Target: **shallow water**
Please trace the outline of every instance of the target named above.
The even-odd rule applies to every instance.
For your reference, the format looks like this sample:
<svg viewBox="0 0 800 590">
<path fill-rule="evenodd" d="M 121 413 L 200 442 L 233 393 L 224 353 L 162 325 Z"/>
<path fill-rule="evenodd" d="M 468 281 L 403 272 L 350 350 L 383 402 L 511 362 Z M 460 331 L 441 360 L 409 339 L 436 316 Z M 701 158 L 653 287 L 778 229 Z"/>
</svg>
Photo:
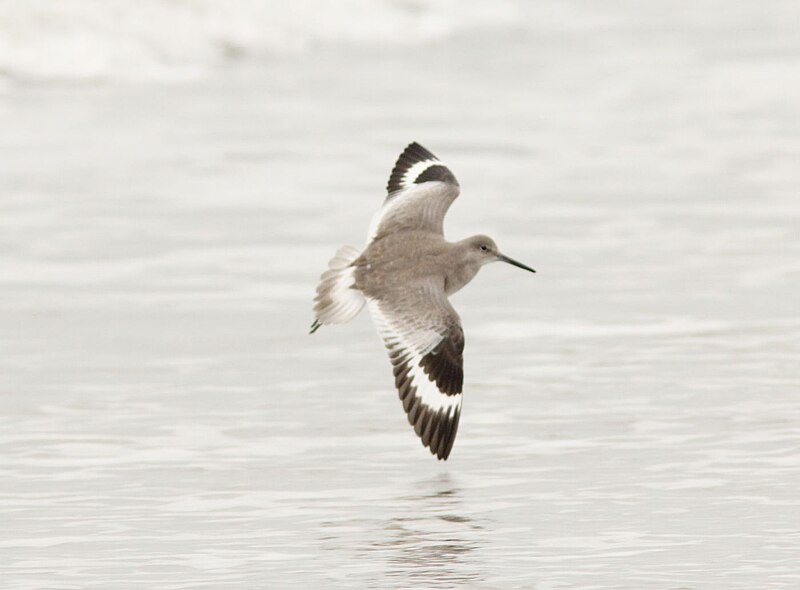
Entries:
<svg viewBox="0 0 800 590">
<path fill-rule="evenodd" d="M 602 14 L 577 1 L 552 13 L 521 13 L 519 26 L 473 30 L 413 46 L 354 48 L 331 43 L 268 62 L 251 62 L 182 84 L 12 84 L 0 96 L 0 457 L 0 573 L 5 588 L 451 588 L 793 588 L 800 585 L 800 314 L 800 167 L 800 38 L 791 32 L 792 7 L 736 9 L 715 20 L 719 2 L 638 13 L 619 2 Z M 535 277 L 501 264 L 488 267 L 454 299 L 467 336 L 465 408 L 451 460 L 439 464 L 416 441 L 393 391 L 389 364 L 366 314 L 349 325 L 306 335 L 315 281 L 338 244 L 361 244 L 396 155 L 411 139 L 422 142 L 450 165 L 464 187 L 447 220 L 447 236 L 491 233 L 504 251 L 538 269 Z"/>
</svg>

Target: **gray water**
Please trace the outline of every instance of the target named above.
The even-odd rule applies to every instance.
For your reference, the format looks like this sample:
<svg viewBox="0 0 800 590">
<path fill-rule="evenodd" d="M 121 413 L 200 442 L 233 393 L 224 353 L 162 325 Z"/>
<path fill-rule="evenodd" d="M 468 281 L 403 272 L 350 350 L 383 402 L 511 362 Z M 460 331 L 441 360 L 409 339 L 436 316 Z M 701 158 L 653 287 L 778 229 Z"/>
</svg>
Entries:
<svg viewBox="0 0 800 590">
<path fill-rule="evenodd" d="M 469 30 L 442 41 L 370 50 L 327 43 L 268 63 L 240 63 L 182 84 L 8 84 L 0 96 L 0 575 L 3 588 L 656 588 L 798 588 L 800 575 L 800 60 L 797 10 L 790 3 L 736 7 L 721 3 L 653 5 L 609 4 L 605 13 L 573 1 L 574 17 L 558 23 L 530 15 L 518 26 Z M 445 223 L 448 238 L 488 232 L 506 253 L 538 269 L 534 276 L 505 265 L 490 265 L 453 300 L 466 328 L 465 404 L 454 452 L 446 464 L 434 460 L 413 435 L 395 393 L 389 363 L 366 313 L 349 325 L 307 334 L 314 283 L 339 244 L 361 245 L 397 153 L 415 139 L 447 161 L 463 188 Z"/>
</svg>

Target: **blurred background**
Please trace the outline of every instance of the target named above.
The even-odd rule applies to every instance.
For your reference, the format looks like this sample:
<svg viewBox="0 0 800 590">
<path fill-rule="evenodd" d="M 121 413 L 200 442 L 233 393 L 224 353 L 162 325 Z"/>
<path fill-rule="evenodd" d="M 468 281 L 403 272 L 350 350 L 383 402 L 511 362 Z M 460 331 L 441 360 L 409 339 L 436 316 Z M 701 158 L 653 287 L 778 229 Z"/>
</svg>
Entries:
<svg viewBox="0 0 800 590">
<path fill-rule="evenodd" d="M 788 588 L 800 586 L 800 303 L 800 6 L 797 2 L 733 3 L 716 0 L 655 2 L 387 0 L 296 1 L 124 0 L 0 1 L 0 556 L 5 588 L 593 588 Z M 316 280 L 339 244 L 363 245 L 395 158 L 410 141 L 419 141 L 449 165 L 463 186 L 444 227 L 450 240 L 488 232 L 506 253 L 538 269 L 537 276 L 494 264 L 452 300 L 466 328 L 465 405 L 451 460 L 439 464 L 422 448 L 401 411 L 386 355 L 365 312 L 351 324 L 307 335 Z"/>
</svg>

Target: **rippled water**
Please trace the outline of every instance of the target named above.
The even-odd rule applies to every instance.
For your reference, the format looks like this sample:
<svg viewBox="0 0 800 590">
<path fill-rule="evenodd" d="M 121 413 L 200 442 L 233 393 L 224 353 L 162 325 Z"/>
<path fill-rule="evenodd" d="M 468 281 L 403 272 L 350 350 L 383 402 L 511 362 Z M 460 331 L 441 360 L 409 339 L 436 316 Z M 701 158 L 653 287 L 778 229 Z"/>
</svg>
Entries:
<svg viewBox="0 0 800 590">
<path fill-rule="evenodd" d="M 440 42 L 370 52 L 333 46 L 176 85 L 17 85 L 0 95 L 0 379 L 0 574 L 5 588 L 632 588 L 794 588 L 800 586 L 800 194 L 800 38 L 792 32 L 790 14 L 738 8 L 715 20 L 713 2 L 685 12 L 633 12 L 623 3 L 598 14 L 575 2 L 575 22 L 468 32 Z M 338 244 L 361 244 L 396 154 L 412 139 L 424 143 L 452 167 L 464 188 L 447 221 L 448 237 L 490 232 L 505 252 L 537 268 L 537 276 L 494 264 L 454 299 L 467 335 L 465 406 L 452 459 L 438 464 L 417 442 L 393 390 L 389 364 L 367 317 L 307 336 L 315 280 Z"/>
</svg>

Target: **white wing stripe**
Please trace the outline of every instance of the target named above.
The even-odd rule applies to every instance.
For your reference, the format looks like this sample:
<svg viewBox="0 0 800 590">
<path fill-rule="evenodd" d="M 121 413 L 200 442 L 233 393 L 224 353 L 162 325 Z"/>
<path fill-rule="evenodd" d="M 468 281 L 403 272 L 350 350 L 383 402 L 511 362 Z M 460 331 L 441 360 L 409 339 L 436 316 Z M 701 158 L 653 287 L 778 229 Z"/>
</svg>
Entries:
<svg viewBox="0 0 800 590">
<path fill-rule="evenodd" d="M 420 365 L 421 356 L 415 356 L 410 359 L 408 364 L 411 368 L 409 374 L 416 389 L 415 396 L 424 405 L 435 412 L 443 408 L 446 414 L 453 408 L 459 409 L 461 405 L 462 394 L 449 395 L 441 393 L 438 389 L 435 383 L 431 381 Z"/>
<path fill-rule="evenodd" d="M 442 162 L 436 159 L 429 159 L 427 160 L 418 162 L 412 165 L 405 173 L 402 177 L 401 184 L 404 188 L 410 187 L 419 176 L 427 169 L 432 166 L 439 165 L 444 165 Z"/>
</svg>

